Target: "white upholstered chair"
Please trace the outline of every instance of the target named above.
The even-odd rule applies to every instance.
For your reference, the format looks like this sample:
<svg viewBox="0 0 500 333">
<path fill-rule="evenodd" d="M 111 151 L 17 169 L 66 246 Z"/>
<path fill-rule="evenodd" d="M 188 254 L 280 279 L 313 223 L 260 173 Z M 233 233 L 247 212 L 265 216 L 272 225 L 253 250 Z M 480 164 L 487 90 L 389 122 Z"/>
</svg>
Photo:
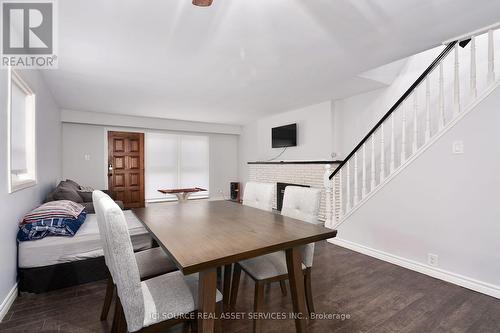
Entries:
<svg viewBox="0 0 500 333">
<path fill-rule="evenodd" d="M 255 282 L 254 312 L 261 312 L 263 303 L 264 289 L 265 284 L 273 282 L 279 282 L 282 288 L 283 294 L 286 294 L 286 288 L 284 283 L 288 278 L 288 273 L 285 252 L 281 251 L 245 260 L 235 264 L 232 283 L 230 307 L 234 308 L 237 296 L 240 277 L 242 270 L 252 278 Z M 318 217 L 321 189 L 292 186 L 287 186 L 285 190 L 281 214 L 285 216 L 311 223 L 318 223 Z M 311 268 L 313 263 L 314 247 L 314 243 L 305 245 L 301 249 L 302 261 L 306 298 L 306 302 L 309 313 L 313 313 L 314 311 L 311 288 Z M 254 319 L 254 332 L 261 332 L 261 324 L 259 320 Z"/>
<path fill-rule="evenodd" d="M 116 315 L 114 328 L 116 332 L 159 331 L 185 320 L 179 316 L 185 315 L 189 319 L 189 314 L 194 313 L 197 309 L 198 274 L 186 276 L 177 271 L 157 276 L 147 280 L 141 281 L 139 270 L 125 219 L 122 211 L 110 197 L 104 197 L 99 200 L 100 215 L 103 220 L 99 227 L 103 227 L 102 235 L 106 244 L 107 263 L 117 288 Z M 222 301 L 222 294 L 217 290 L 216 301 Z"/>
<path fill-rule="evenodd" d="M 243 198 L 243 205 L 252 207 L 268 211 L 272 211 L 272 203 L 274 187 L 275 187 L 273 183 L 251 182 L 247 182 L 244 189 Z"/>
<path fill-rule="evenodd" d="M 176 265 L 160 247 L 157 247 L 134 253 L 141 279 L 146 279 L 177 270 Z M 101 203 L 101 199 L 112 200 L 108 195 L 101 191 L 94 191 L 92 195 L 102 242 L 105 261 L 110 273 L 108 279 L 105 298 L 101 314 L 101 321 L 106 320 L 112 300 L 115 288 L 114 278 L 108 261 L 109 255 L 109 247 L 106 240 L 103 236 L 105 220 L 104 213 L 104 209 Z"/>
</svg>

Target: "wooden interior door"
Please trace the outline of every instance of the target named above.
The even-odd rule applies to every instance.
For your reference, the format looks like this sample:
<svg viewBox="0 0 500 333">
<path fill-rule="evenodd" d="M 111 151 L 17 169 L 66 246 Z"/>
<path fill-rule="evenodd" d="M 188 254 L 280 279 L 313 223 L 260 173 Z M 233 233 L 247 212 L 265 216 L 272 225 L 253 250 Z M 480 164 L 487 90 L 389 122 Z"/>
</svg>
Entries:
<svg viewBox="0 0 500 333">
<path fill-rule="evenodd" d="M 115 200 L 121 200 L 124 204 L 125 208 L 136 208 L 145 206 L 144 189 L 144 133 L 120 132 L 108 131 L 108 186 Z"/>
</svg>

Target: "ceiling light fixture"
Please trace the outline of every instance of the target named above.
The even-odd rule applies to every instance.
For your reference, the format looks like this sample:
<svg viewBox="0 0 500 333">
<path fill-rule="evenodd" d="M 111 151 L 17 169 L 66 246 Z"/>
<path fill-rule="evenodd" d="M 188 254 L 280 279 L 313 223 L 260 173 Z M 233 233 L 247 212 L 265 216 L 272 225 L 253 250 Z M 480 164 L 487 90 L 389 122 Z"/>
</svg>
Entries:
<svg viewBox="0 0 500 333">
<path fill-rule="evenodd" d="M 196 6 L 205 7 L 207 7 L 211 5 L 213 0 L 192 0 L 192 4 Z"/>
</svg>

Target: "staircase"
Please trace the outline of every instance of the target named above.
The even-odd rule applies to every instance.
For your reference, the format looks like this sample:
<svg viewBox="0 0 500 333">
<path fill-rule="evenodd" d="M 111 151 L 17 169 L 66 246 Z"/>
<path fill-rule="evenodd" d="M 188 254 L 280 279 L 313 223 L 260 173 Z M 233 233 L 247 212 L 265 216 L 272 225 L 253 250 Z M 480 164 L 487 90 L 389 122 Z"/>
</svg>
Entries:
<svg viewBox="0 0 500 333">
<path fill-rule="evenodd" d="M 327 196 L 325 227 L 336 229 L 385 185 L 448 131 L 499 85 L 500 75 L 495 73 L 495 65 L 499 66 L 500 58 L 495 50 L 495 44 L 500 47 L 500 26 L 496 25 L 484 30 L 476 32 L 447 44 L 439 55 L 392 107 L 333 172 L 328 169 L 325 173 L 325 185 Z"/>
</svg>

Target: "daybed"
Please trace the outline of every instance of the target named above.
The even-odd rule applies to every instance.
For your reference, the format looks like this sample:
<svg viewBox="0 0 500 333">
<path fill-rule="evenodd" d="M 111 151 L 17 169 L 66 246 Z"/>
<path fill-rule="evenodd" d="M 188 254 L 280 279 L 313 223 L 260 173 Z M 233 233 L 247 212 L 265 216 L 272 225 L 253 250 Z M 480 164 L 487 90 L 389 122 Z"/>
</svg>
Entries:
<svg viewBox="0 0 500 333">
<path fill-rule="evenodd" d="M 88 214 L 84 223 L 73 237 L 46 237 L 39 240 L 20 242 L 18 248 L 18 264 L 19 290 L 21 291 L 37 293 L 103 279 L 109 275 L 104 260 L 96 214 Z M 124 211 L 135 252 L 152 247 L 152 238 L 140 222 L 131 211 Z"/>
</svg>

